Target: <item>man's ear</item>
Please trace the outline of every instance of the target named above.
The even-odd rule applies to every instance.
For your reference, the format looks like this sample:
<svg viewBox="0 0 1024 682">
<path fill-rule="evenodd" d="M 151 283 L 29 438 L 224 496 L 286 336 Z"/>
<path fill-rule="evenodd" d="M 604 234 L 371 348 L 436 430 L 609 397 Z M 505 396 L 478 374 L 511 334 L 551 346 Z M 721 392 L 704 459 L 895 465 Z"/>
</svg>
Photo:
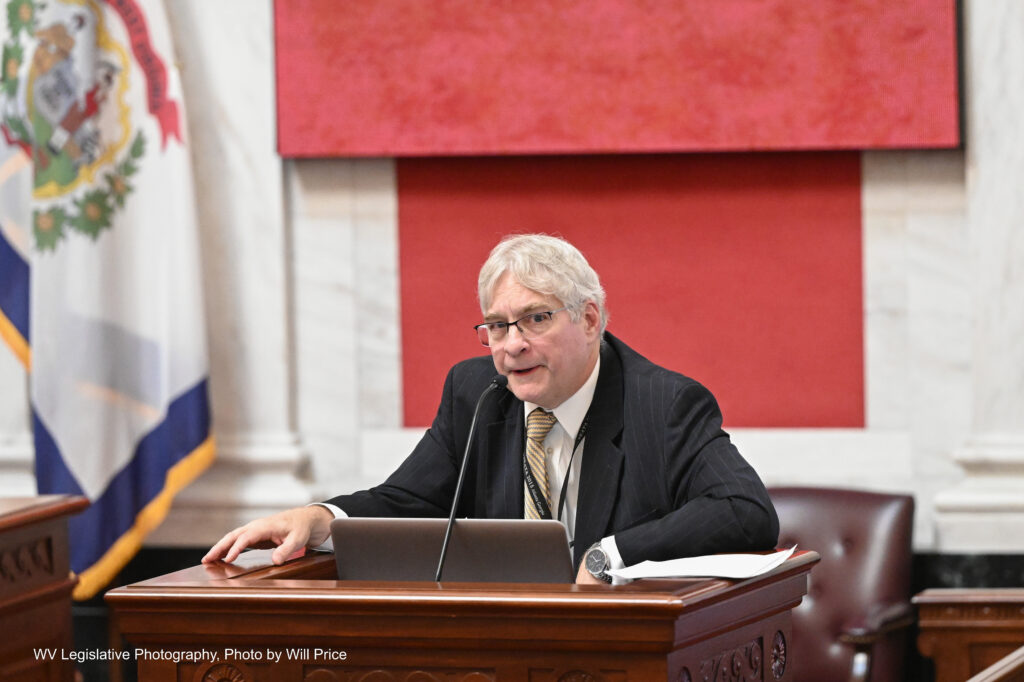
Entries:
<svg viewBox="0 0 1024 682">
<path fill-rule="evenodd" d="M 588 336 L 599 336 L 600 332 L 601 318 L 600 312 L 596 304 L 592 301 L 586 301 L 582 316 L 584 324 L 584 329 Z"/>
</svg>

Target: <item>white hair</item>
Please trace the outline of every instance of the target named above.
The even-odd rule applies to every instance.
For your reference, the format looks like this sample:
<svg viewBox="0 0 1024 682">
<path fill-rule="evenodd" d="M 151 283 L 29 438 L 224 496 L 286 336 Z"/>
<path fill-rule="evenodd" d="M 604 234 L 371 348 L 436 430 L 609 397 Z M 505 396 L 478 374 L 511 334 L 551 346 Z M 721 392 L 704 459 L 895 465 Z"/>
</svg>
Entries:
<svg viewBox="0 0 1024 682">
<path fill-rule="evenodd" d="M 579 321 L 588 300 L 594 302 L 600 314 L 600 330 L 602 334 L 607 325 L 608 315 L 605 305 L 605 294 L 597 274 L 578 249 L 563 239 L 543 234 L 526 234 L 506 237 L 493 249 L 480 271 L 478 282 L 478 294 L 482 311 L 485 316 L 492 301 L 493 290 L 506 271 L 522 286 L 546 295 L 553 295 L 568 309 L 574 321 Z"/>
</svg>

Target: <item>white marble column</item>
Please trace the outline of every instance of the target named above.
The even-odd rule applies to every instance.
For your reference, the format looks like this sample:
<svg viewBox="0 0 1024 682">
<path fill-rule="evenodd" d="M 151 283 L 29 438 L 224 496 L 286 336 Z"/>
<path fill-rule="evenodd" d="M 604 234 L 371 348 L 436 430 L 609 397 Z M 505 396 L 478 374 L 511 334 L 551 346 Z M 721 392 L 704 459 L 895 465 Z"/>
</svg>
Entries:
<svg viewBox="0 0 1024 682">
<path fill-rule="evenodd" d="M 1024 5 L 1017 0 L 969 0 L 964 3 L 966 79 L 964 86 L 967 126 L 967 213 L 973 293 L 973 406 L 971 435 L 955 456 L 965 473 L 964 482 L 936 496 L 939 550 L 957 552 L 1024 552 L 1024 189 L 1024 134 L 1021 127 L 1024 113 Z"/>
<path fill-rule="evenodd" d="M 397 429 L 401 423 L 401 376 L 398 284 L 397 203 L 394 162 L 388 159 L 326 160 L 298 160 L 286 164 L 289 216 L 293 236 L 298 422 L 312 456 L 313 492 L 319 497 L 329 497 L 378 483 L 384 478 L 373 464 L 386 459 L 388 471 L 393 461 L 378 442 L 364 449 L 366 434 Z"/>
<path fill-rule="evenodd" d="M 290 238 L 286 221 L 282 162 L 276 151 L 276 138 L 272 2 L 186 0 L 167 4 L 188 109 L 190 142 L 196 181 L 211 364 L 210 388 L 218 455 L 214 466 L 177 497 L 168 520 L 150 536 L 149 545 L 209 545 L 230 528 L 253 518 L 307 502 L 312 498 L 305 475 L 308 462 L 296 425 Z"/>
</svg>

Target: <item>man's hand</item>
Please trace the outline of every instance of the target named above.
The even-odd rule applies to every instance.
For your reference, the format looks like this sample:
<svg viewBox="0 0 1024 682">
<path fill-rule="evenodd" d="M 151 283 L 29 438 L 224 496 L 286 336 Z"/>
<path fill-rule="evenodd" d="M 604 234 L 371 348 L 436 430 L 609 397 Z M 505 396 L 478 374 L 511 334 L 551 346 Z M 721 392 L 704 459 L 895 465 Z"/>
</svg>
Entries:
<svg viewBox="0 0 1024 682">
<path fill-rule="evenodd" d="M 221 559 L 227 562 L 233 562 L 243 550 L 250 547 L 263 549 L 277 547 L 270 557 L 273 563 L 279 566 L 290 556 L 303 547 L 315 547 L 326 541 L 330 533 L 330 524 L 334 517 L 329 510 L 321 506 L 315 505 L 287 510 L 274 515 L 253 521 L 228 533 L 212 547 L 202 560 L 205 564 Z"/>
<path fill-rule="evenodd" d="M 576 584 L 606 585 L 608 584 L 593 576 L 586 568 L 585 563 L 581 563 L 576 579 Z"/>
</svg>

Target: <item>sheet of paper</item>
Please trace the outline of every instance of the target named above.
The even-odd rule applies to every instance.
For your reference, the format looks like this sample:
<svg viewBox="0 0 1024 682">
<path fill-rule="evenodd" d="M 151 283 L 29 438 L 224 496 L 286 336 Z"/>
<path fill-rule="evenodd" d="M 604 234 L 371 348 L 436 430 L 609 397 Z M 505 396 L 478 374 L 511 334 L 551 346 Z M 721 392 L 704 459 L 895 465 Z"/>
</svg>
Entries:
<svg viewBox="0 0 1024 682">
<path fill-rule="evenodd" d="M 736 579 L 753 577 L 767 572 L 782 564 L 795 552 L 796 544 L 792 548 L 765 555 L 761 554 L 723 554 L 691 557 L 665 561 L 646 561 L 621 569 L 608 570 L 609 574 L 617 577 L 630 579 L 649 578 L 714 577 Z"/>
</svg>

